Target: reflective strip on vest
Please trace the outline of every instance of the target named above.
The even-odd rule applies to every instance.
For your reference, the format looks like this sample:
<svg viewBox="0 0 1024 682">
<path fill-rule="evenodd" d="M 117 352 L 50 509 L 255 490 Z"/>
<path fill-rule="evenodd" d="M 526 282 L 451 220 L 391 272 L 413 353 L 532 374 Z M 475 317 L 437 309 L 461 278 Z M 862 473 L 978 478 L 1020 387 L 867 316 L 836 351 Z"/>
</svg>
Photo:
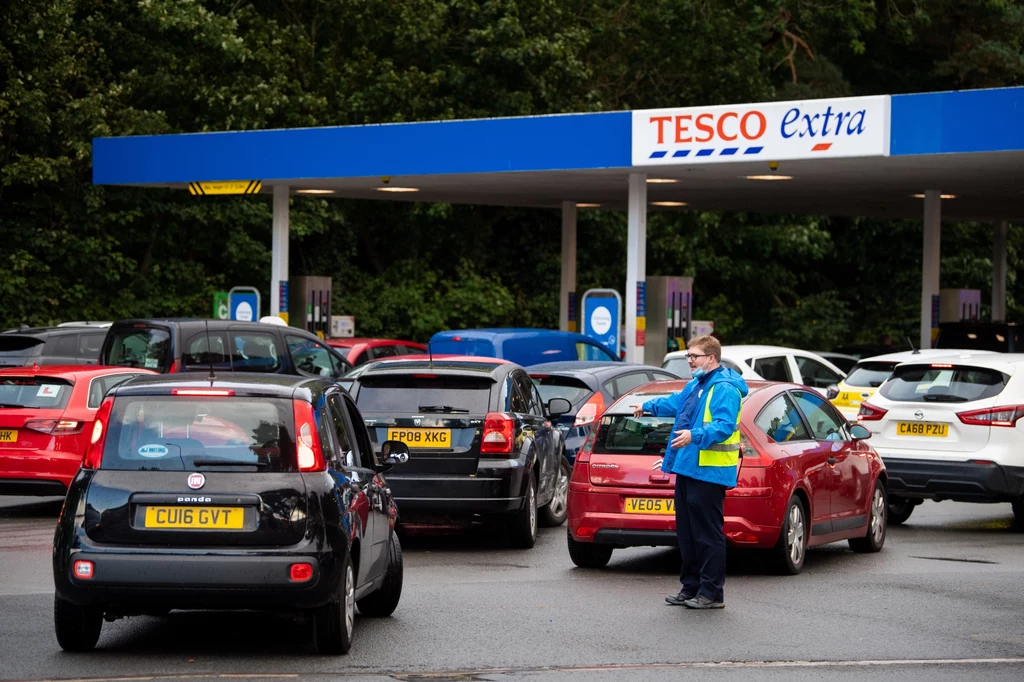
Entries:
<svg viewBox="0 0 1024 682">
<path fill-rule="evenodd" d="M 714 467 L 729 467 L 738 465 L 740 448 L 740 433 L 738 429 L 742 408 L 737 412 L 736 423 L 736 428 L 730 436 L 721 443 L 711 445 L 699 451 L 699 466 Z M 705 405 L 703 420 L 705 426 L 712 421 L 710 405 L 715 385 L 709 391 L 709 395 Z"/>
</svg>

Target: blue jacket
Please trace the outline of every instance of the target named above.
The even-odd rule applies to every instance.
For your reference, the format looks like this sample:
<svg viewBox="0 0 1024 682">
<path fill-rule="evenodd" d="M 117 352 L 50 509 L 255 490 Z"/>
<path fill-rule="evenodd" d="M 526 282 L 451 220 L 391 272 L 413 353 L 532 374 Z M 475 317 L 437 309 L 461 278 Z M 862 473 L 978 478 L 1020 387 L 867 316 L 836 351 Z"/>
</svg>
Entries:
<svg viewBox="0 0 1024 682">
<path fill-rule="evenodd" d="M 748 394 L 747 385 L 740 375 L 728 368 L 720 367 L 705 378 L 690 381 L 683 390 L 666 397 L 650 400 L 643 404 L 643 410 L 657 416 L 677 416 L 662 464 L 662 471 L 722 485 L 730 488 L 736 485 L 738 467 L 707 467 L 699 465 L 699 451 L 712 445 L 722 443 L 735 431 L 742 398 Z M 694 391 L 698 391 L 698 403 L 690 424 L 681 424 L 681 413 L 687 398 Z M 675 431 L 685 429 L 691 430 L 692 442 L 681 450 L 677 450 L 671 446 L 671 440 L 676 437 Z M 710 406 L 711 422 L 705 426 L 703 418 L 711 386 L 717 386 L 713 393 Z"/>
</svg>

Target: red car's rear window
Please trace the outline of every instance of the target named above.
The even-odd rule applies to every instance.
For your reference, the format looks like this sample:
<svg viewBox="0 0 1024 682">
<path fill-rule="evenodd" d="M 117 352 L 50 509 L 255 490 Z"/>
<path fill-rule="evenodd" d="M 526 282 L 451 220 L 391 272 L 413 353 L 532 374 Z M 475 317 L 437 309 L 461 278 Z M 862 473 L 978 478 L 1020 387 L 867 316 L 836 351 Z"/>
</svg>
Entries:
<svg viewBox="0 0 1024 682">
<path fill-rule="evenodd" d="M 0 380 L 0 408 L 31 408 L 64 409 L 68 403 L 73 386 L 71 382 L 60 378 L 40 376 L 2 376 Z"/>
</svg>

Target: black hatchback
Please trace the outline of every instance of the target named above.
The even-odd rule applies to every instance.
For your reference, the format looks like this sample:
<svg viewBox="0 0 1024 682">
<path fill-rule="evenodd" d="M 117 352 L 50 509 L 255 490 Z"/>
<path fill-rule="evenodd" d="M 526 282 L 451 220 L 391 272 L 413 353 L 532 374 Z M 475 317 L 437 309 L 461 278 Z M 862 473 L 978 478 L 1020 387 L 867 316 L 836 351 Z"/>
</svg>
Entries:
<svg viewBox="0 0 1024 682">
<path fill-rule="evenodd" d="M 408 457 L 403 443 L 385 441 L 376 455 L 359 412 L 349 395 L 328 379 L 238 373 L 212 379 L 193 375 L 149 376 L 120 385 L 106 397 L 99 410 L 83 466 L 69 487 L 54 540 L 55 628 L 59 645 L 69 651 L 90 650 L 98 641 L 103 621 L 136 614 L 161 615 L 172 609 L 261 609 L 300 613 L 313 623 L 317 648 L 323 653 L 346 653 L 351 645 L 356 604 L 364 615 L 387 616 L 396 609 L 402 590 L 402 552 L 394 527 L 398 512 L 382 473 Z"/>
</svg>

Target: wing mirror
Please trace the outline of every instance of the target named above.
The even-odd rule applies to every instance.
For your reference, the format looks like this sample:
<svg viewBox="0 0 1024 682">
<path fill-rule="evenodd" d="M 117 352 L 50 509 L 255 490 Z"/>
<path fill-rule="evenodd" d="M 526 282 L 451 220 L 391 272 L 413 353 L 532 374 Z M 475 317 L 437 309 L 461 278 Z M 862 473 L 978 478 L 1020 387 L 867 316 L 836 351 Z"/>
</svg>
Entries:
<svg viewBox="0 0 1024 682">
<path fill-rule="evenodd" d="M 871 437 L 870 431 L 865 427 L 859 424 L 856 424 L 851 427 L 850 432 L 852 439 L 856 441 L 859 440 L 864 440 Z"/>
<path fill-rule="evenodd" d="M 409 458 L 409 451 L 408 447 L 404 442 L 396 440 L 387 440 L 382 444 L 380 453 L 383 464 L 388 466 L 407 462 Z"/>
<path fill-rule="evenodd" d="M 547 412 L 548 416 L 554 418 L 570 412 L 572 408 L 570 401 L 564 398 L 552 398 L 547 404 Z"/>
<path fill-rule="evenodd" d="M 829 401 L 834 400 L 839 394 L 839 390 L 838 385 L 833 384 L 826 387 L 826 396 Z"/>
</svg>

